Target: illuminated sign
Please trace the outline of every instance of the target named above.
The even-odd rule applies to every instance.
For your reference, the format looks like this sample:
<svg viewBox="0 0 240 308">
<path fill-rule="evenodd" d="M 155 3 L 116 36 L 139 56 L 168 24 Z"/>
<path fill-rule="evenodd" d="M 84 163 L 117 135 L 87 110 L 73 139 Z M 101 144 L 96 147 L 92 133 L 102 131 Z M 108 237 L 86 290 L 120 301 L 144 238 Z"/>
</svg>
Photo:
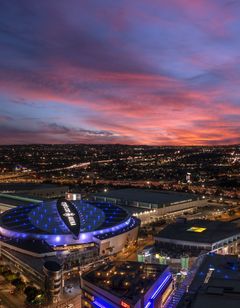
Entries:
<svg viewBox="0 0 240 308">
<path fill-rule="evenodd" d="M 57 202 L 57 209 L 60 216 L 62 220 L 67 227 L 71 233 L 77 237 L 79 236 L 80 230 L 80 220 L 78 212 L 75 207 L 74 204 L 69 201 L 65 199 L 59 199 Z"/>
<path fill-rule="evenodd" d="M 200 233 L 206 230 L 206 228 L 200 227 L 192 227 L 186 230 L 192 232 Z"/>
<path fill-rule="evenodd" d="M 164 292 L 162 296 L 162 303 L 164 304 L 168 299 L 170 295 L 174 290 L 173 284 L 173 280 Z"/>
<path fill-rule="evenodd" d="M 91 248 L 95 246 L 97 244 L 93 243 L 87 243 L 85 244 L 68 245 L 62 245 L 54 247 L 52 247 L 55 251 L 70 250 L 82 250 L 87 248 Z"/>
<path fill-rule="evenodd" d="M 122 306 L 120 307 L 129 308 L 130 308 L 130 305 L 123 301 L 121 301 L 120 305 Z"/>
<path fill-rule="evenodd" d="M 96 298 L 92 295 L 84 291 L 84 294 L 85 298 L 86 298 L 93 302 L 95 299 Z"/>
</svg>

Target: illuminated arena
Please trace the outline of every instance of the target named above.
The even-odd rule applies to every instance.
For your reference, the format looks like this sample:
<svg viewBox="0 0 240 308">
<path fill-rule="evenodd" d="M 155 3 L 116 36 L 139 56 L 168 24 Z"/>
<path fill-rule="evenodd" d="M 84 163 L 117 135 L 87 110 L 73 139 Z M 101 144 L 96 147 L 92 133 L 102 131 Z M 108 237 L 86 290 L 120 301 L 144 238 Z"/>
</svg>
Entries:
<svg viewBox="0 0 240 308">
<path fill-rule="evenodd" d="M 140 221 L 132 216 L 119 206 L 104 202 L 93 202 L 80 200 L 74 201 L 70 201 L 63 198 L 55 201 L 44 203 L 20 206 L 5 212 L 0 217 L 0 232 L 4 237 L 24 240 L 31 239 L 42 240 L 53 247 L 61 246 L 65 247 L 71 245 L 78 245 L 90 243 L 96 243 L 99 247 L 99 255 L 105 254 L 108 248 L 111 247 L 111 253 L 115 253 L 119 251 L 126 245 L 126 241 L 130 242 L 136 240 Z"/>
</svg>

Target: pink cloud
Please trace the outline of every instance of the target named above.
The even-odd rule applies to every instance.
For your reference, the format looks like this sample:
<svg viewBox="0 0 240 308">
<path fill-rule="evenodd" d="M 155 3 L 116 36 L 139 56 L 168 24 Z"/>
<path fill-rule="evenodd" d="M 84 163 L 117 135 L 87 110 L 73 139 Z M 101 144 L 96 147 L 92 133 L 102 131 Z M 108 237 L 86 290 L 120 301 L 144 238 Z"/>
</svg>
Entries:
<svg viewBox="0 0 240 308">
<path fill-rule="evenodd" d="M 227 100 L 225 88 L 218 84 L 203 88 L 193 86 L 185 80 L 180 80 L 175 77 L 170 77 L 163 74 L 145 73 L 116 72 L 75 67 L 67 62 L 62 62 L 58 59 L 51 59 L 52 67 L 46 71 L 42 70 L 33 72 L 9 69 L 0 71 L 0 88 L 3 93 L 10 93 L 14 97 L 23 97 L 29 101 L 41 101 L 47 105 L 52 101 L 66 108 L 66 113 L 71 112 L 72 106 L 84 107 L 87 111 L 81 124 L 96 130 L 104 130 L 111 133 L 111 137 L 83 135 L 76 129 L 70 136 L 72 142 L 114 142 L 142 144 L 178 144 L 182 145 L 193 144 L 226 143 L 239 142 L 239 123 L 232 123 L 231 116 L 240 115 L 240 108 Z M 39 140 L 53 142 L 67 140 L 66 133 L 49 128 L 45 130 Z M 238 79 L 231 66 L 223 69 L 227 76 L 233 75 L 234 80 Z M 198 61 L 198 57 L 188 59 L 192 63 Z"/>
</svg>

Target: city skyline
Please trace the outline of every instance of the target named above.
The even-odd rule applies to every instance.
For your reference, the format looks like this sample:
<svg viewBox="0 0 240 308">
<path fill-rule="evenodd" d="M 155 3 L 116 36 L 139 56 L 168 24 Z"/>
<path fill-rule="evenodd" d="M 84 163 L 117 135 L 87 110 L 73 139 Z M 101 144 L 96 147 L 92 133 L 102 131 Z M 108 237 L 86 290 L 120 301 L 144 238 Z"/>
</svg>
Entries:
<svg viewBox="0 0 240 308">
<path fill-rule="evenodd" d="M 160 145 L 207 145 L 236 144 L 240 143 L 240 125 L 239 56 L 240 40 L 238 31 L 240 24 L 240 5 L 237 1 L 175 0 L 169 2 L 161 1 L 141 1 L 133 4 L 128 1 L 58 1 L 44 2 L 24 0 L 20 1 L 0 1 L 0 127 L 1 133 L 0 144 L 53 143 L 110 143 Z"/>
</svg>

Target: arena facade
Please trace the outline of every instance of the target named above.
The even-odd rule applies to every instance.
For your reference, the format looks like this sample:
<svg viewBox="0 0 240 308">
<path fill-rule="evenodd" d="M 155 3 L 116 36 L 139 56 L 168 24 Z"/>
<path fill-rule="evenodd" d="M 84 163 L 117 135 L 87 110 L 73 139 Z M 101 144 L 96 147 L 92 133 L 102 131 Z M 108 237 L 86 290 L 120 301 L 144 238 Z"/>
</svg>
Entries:
<svg viewBox="0 0 240 308">
<path fill-rule="evenodd" d="M 103 255 L 116 253 L 122 250 L 125 246 L 127 242 L 134 242 L 137 238 L 138 230 L 140 223 L 138 219 L 132 216 L 125 210 L 119 206 L 105 202 L 96 202 L 80 200 L 70 201 L 63 198 L 57 200 L 48 202 L 43 202 L 39 204 L 31 204 L 19 206 L 7 211 L 0 215 L 0 233 L 4 239 L 12 239 L 24 241 L 35 240 L 40 240 L 45 242 L 54 249 L 59 251 L 68 249 L 68 247 L 75 248 L 94 243 L 99 247 L 99 255 Z"/>
</svg>

